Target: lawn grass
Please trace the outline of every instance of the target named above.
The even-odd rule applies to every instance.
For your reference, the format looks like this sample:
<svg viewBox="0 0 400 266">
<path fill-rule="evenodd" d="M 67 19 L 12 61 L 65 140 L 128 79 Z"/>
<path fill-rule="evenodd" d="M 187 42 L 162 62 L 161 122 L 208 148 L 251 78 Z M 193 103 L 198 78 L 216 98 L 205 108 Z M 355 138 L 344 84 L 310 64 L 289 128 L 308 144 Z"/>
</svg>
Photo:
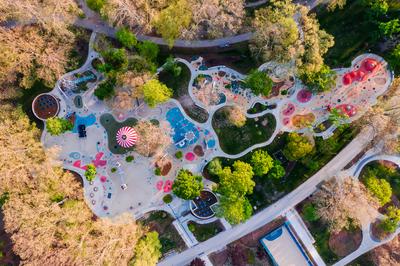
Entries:
<svg viewBox="0 0 400 266">
<path fill-rule="evenodd" d="M 189 229 L 193 234 L 199 242 L 203 242 L 211 238 L 219 233 L 223 231 L 224 228 L 219 220 L 213 222 L 205 224 L 199 224 L 195 222 L 191 221 L 188 222 Z"/>
<path fill-rule="evenodd" d="M 178 63 L 182 70 L 179 76 L 175 77 L 172 73 L 165 71 L 161 71 L 158 76 L 160 81 L 166 85 L 173 90 L 173 97 L 180 102 L 187 115 L 194 120 L 198 122 L 202 123 L 206 122 L 209 116 L 207 111 L 200 107 L 196 105 L 190 97 L 188 91 L 188 87 L 191 76 L 190 70 L 186 65 L 182 63 Z"/>
<path fill-rule="evenodd" d="M 116 134 L 118 130 L 122 127 L 127 126 L 131 126 L 131 127 L 135 126 L 138 121 L 137 119 L 133 118 L 129 118 L 122 122 L 117 122 L 110 112 L 105 114 L 103 114 L 100 118 L 100 122 L 103 127 L 104 127 L 107 133 L 108 139 L 108 146 L 111 152 L 115 154 L 124 154 L 128 152 L 133 150 L 133 146 L 132 148 L 124 148 L 118 145 L 117 141 L 116 140 Z"/>
<path fill-rule="evenodd" d="M 223 151 L 229 154 L 237 154 L 254 145 L 260 143 L 267 141 L 270 138 L 274 131 L 276 126 L 276 122 L 275 118 L 272 114 L 268 114 L 261 116 L 256 119 L 251 118 L 247 118 L 245 126 L 239 128 L 235 126 L 229 124 L 226 120 L 223 107 L 215 113 L 212 121 L 212 125 L 215 131 L 218 136 L 220 146 Z M 268 121 L 267 125 L 263 127 L 262 123 L 265 119 Z"/>
<path fill-rule="evenodd" d="M 151 230 L 157 231 L 159 235 L 159 239 L 162 245 L 161 251 L 163 256 L 172 251 L 180 252 L 186 249 L 186 245 L 183 240 L 179 235 L 172 223 L 175 219 L 170 215 L 163 211 L 155 211 L 151 212 L 149 216 L 141 221 L 145 226 L 149 226 Z"/>
<path fill-rule="evenodd" d="M 396 168 L 398 167 L 392 168 L 390 168 L 377 161 L 375 161 L 366 165 L 363 169 L 360 175 L 360 178 L 362 181 L 369 175 L 375 176 L 376 178 L 380 179 L 382 178 L 389 182 L 392 188 L 392 191 L 395 196 L 400 199 L 400 171 Z"/>
</svg>

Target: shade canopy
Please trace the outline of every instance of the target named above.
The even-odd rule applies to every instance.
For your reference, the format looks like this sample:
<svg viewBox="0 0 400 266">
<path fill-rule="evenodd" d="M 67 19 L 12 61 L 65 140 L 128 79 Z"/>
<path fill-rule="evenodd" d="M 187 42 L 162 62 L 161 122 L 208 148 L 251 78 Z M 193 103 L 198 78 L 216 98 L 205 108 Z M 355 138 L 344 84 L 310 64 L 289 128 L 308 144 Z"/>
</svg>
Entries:
<svg viewBox="0 0 400 266">
<path fill-rule="evenodd" d="M 117 142 L 121 147 L 125 148 L 129 148 L 135 145 L 137 141 L 138 137 L 137 133 L 135 129 L 131 127 L 126 126 L 121 128 L 117 131 L 116 138 Z"/>
</svg>

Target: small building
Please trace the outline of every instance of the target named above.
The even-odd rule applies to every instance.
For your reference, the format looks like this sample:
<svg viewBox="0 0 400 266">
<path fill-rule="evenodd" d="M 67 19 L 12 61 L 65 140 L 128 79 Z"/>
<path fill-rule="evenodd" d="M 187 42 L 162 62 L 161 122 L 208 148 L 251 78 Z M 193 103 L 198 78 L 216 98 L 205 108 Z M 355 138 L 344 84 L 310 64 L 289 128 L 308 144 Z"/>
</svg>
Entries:
<svg viewBox="0 0 400 266">
<path fill-rule="evenodd" d="M 42 120 L 46 120 L 53 117 L 57 116 L 60 110 L 60 105 L 59 101 L 54 95 L 47 93 L 42 93 L 35 97 L 35 98 L 32 103 L 32 110 L 34 114 L 38 119 Z"/>
<path fill-rule="evenodd" d="M 272 231 L 259 240 L 271 259 L 274 266 L 311 266 L 315 265 L 297 238 L 290 225 L 290 222 L 287 221 L 281 226 Z"/>
</svg>

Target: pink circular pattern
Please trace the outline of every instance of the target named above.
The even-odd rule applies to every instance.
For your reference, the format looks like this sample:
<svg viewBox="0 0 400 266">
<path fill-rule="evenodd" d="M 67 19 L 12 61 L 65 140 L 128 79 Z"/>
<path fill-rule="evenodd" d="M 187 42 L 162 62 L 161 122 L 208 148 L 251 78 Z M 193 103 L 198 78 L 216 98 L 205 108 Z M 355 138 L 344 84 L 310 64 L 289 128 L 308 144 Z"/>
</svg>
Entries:
<svg viewBox="0 0 400 266">
<path fill-rule="evenodd" d="M 294 113 L 295 109 L 295 106 L 291 103 L 289 103 L 285 109 L 283 111 L 283 115 L 288 116 L 289 116 Z"/>
<path fill-rule="evenodd" d="M 305 89 L 303 89 L 299 91 L 297 95 L 297 100 L 302 103 L 305 103 L 311 100 L 312 94 L 309 90 Z"/>
<path fill-rule="evenodd" d="M 121 147 L 125 148 L 129 148 L 135 145 L 138 138 L 138 136 L 135 129 L 131 127 L 126 126 L 121 128 L 117 131 L 116 138 L 117 142 Z"/>
<path fill-rule="evenodd" d="M 283 123 L 285 126 L 289 124 L 290 120 L 289 118 L 284 118 L 283 121 Z"/>
<path fill-rule="evenodd" d="M 100 179 L 100 180 L 102 183 L 106 182 L 107 178 L 105 176 L 101 176 Z"/>
<path fill-rule="evenodd" d="M 189 161 L 193 161 L 195 158 L 195 157 L 194 153 L 190 152 L 188 152 L 187 154 L 186 152 L 185 159 Z"/>
</svg>

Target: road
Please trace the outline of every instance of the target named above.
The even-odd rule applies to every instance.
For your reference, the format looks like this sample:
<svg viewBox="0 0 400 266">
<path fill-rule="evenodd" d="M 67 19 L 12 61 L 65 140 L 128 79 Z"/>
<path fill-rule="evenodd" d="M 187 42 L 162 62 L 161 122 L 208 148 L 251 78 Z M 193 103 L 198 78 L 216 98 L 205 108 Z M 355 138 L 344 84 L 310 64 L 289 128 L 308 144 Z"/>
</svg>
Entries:
<svg viewBox="0 0 400 266">
<path fill-rule="evenodd" d="M 290 209 L 311 195 L 316 189 L 321 182 L 336 174 L 342 169 L 357 155 L 362 151 L 373 138 L 373 133 L 371 128 L 362 132 L 355 138 L 337 155 L 319 171 L 300 186 L 274 204 L 251 217 L 248 221 L 223 232 L 210 239 L 182 252 L 181 253 L 167 258 L 158 264 L 160 266 L 179 266 L 187 264 L 194 258 L 220 249 L 228 244 L 257 229 L 272 221 L 277 217 L 282 215 Z"/>
</svg>

